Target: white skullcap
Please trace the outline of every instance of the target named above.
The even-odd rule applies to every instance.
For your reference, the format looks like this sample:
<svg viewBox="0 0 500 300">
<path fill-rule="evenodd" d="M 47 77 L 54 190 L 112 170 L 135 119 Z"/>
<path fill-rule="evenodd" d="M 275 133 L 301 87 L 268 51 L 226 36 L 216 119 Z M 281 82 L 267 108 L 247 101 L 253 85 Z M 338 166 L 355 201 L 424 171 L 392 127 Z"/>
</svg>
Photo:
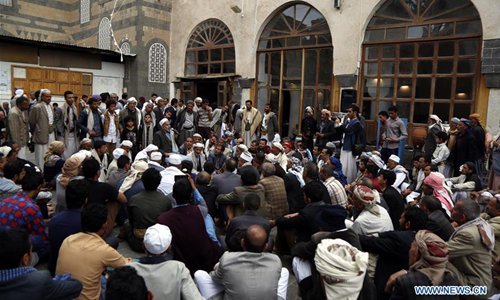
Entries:
<svg viewBox="0 0 500 300">
<path fill-rule="evenodd" d="M 198 148 L 204 148 L 204 145 L 201 143 L 195 143 L 193 146 L 193 147 Z"/>
<path fill-rule="evenodd" d="M 326 147 L 329 148 L 336 148 L 336 145 L 332 142 L 327 142 Z"/>
<path fill-rule="evenodd" d="M 86 138 L 82 139 L 80 144 L 82 145 L 88 143 L 92 143 L 92 140 L 89 138 Z"/>
<path fill-rule="evenodd" d="M 78 152 L 74 154 L 69 158 L 76 158 L 79 162 L 80 165 L 86 158 L 86 155 L 85 154 L 81 152 Z"/>
<path fill-rule="evenodd" d="M 88 150 L 83 150 L 83 149 L 77 152 L 80 153 L 84 155 L 85 155 L 86 158 L 91 158 L 92 156 L 92 152 Z"/>
<path fill-rule="evenodd" d="M 143 151 L 147 152 L 156 151 L 160 149 L 155 145 L 153 144 L 150 144 L 144 149 L 143 150 Z"/>
<path fill-rule="evenodd" d="M 15 97 L 14 95 L 13 99 L 16 100 L 20 97 L 24 95 L 24 91 L 23 89 L 19 89 L 15 91 Z"/>
<path fill-rule="evenodd" d="M 202 98 L 201 97 L 197 97 L 193 100 L 196 102 L 202 102 Z"/>
<path fill-rule="evenodd" d="M 157 97 L 155 100 L 156 104 L 157 103 L 161 100 L 163 100 L 163 98 L 161 97 Z"/>
<path fill-rule="evenodd" d="M 273 141 L 272 146 L 277 148 L 281 151 L 284 151 L 284 149 L 282 145 L 280 144 L 282 143 L 274 142 Z"/>
<path fill-rule="evenodd" d="M 127 103 L 135 102 L 136 104 L 138 102 L 136 98 L 134 97 L 130 97 L 127 101 Z"/>
<path fill-rule="evenodd" d="M 125 140 L 121 143 L 120 147 L 126 147 L 130 148 L 134 146 L 133 145 L 131 141 L 129 140 Z"/>
<path fill-rule="evenodd" d="M 265 155 L 265 160 L 269 162 L 274 164 L 276 161 L 276 157 L 273 153 L 269 153 Z"/>
<path fill-rule="evenodd" d="M 399 164 L 400 160 L 401 159 L 397 156 L 393 154 L 389 157 L 389 160 L 391 160 Z"/>
<path fill-rule="evenodd" d="M 201 139 L 202 139 L 202 136 L 200 134 L 196 133 L 195 134 L 194 133 L 192 137 L 195 138 L 193 137 L 197 137 Z"/>
<path fill-rule="evenodd" d="M 162 126 L 166 123 L 168 122 L 169 125 L 170 123 L 170 121 L 166 118 L 164 118 L 160 120 L 159 125 Z"/>
<path fill-rule="evenodd" d="M 428 117 L 433 120 L 437 123 L 441 123 L 442 121 L 437 115 L 433 114 Z"/>
<path fill-rule="evenodd" d="M 154 161 L 161 161 L 162 157 L 162 153 L 158 151 L 155 151 L 150 154 L 150 159 Z"/>
<path fill-rule="evenodd" d="M 112 153 L 114 159 L 117 160 L 119 159 L 119 157 L 125 154 L 125 150 L 121 148 L 116 148 Z"/>
<path fill-rule="evenodd" d="M 174 165 L 181 165 L 182 161 L 182 157 L 180 155 L 176 154 L 171 154 L 168 158 L 168 160 L 169 164 Z"/>
<path fill-rule="evenodd" d="M 243 151 L 243 152 L 248 151 L 248 147 L 246 145 L 242 144 L 238 145 L 237 147 Z"/>
<path fill-rule="evenodd" d="M 143 242 L 144 246 L 149 253 L 158 255 L 163 253 L 169 249 L 172 239 L 172 235 L 170 230 L 167 226 L 159 224 L 155 224 L 147 229 L 144 236 Z"/>
<path fill-rule="evenodd" d="M 253 157 L 251 153 L 247 151 L 245 151 L 240 155 L 240 159 L 242 159 L 246 161 L 247 162 L 251 162 L 253 159 Z"/>
<path fill-rule="evenodd" d="M 4 158 L 5 157 L 9 154 L 12 149 L 11 147 L 7 146 L 4 146 L 0 147 L 0 153 L 3 154 Z"/>
</svg>

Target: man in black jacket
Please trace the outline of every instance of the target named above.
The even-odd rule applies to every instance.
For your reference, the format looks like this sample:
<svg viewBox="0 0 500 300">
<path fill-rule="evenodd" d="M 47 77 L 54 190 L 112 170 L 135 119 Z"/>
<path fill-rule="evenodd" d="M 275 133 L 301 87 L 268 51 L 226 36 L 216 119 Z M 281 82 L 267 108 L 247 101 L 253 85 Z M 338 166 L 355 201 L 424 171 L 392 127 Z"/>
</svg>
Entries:
<svg viewBox="0 0 500 300">
<path fill-rule="evenodd" d="M 377 292 L 377 299 L 387 299 L 391 296 L 384 292 L 386 283 L 390 275 L 402 269 L 408 269 L 408 260 L 409 262 L 408 252 L 414 239 L 416 232 L 426 228 L 427 216 L 420 208 L 411 206 L 407 208 L 401 216 L 399 223 L 402 231 L 392 231 L 380 233 L 378 237 L 370 236 L 360 236 L 360 240 L 362 251 L 378 255 L 378 259 L 376 264 L 374 281 Z"/>
<path fill-rule="evenodd" d="M 405 200 L 399 192 L 392 186 L 396 180 L 396 176 L 394 172 L 387 170 L 381 170 L 379 177 L 379 185 L 383 192 L 382 196 L 389 208 L 389 213 L 395 230 L 399 229 L 399 219 L 401 215 L 405 208 L 406 203 Z"/>
</svg>

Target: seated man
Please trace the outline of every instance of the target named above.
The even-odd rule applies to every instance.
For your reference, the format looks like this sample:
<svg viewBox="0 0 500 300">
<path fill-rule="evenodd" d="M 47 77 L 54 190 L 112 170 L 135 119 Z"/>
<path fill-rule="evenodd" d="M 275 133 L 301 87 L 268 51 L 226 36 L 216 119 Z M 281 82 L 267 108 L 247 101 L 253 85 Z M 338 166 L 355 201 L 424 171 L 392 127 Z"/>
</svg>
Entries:
<svg viewBox="0 0 500 300">
<path fill-rule="evenodd" d="M 246 195 L 253 193 L 259 195 L 261 203 L 258 213 L 261 217 L 266 217 L 265 202 L 265 194 L 264 187 L 258 184 L 259 180 L 259 174 L 256 169 L 251 166 L 240 167 L 239 171 L 241 178 L 241 182 L 242 186 L 235 187 L 232 193 L 226 194 L 222 194 L 218 195 L 217 199 L 218 205 L 228 205 L 228 219 L 230 220 L 236 216 L 242 215 L 244 211 L 241 204 Z"/>
<path fill-rule="evenodd" d="M 48 260 L 49 254 L 49 247 L 46 229 L 43 217 L 39 207 L 36 203 L 35 200 L 43 183 L 43 176 L 39 173 L 35 173 L 25 175 L 22 182 L 22 190 L 15 195 L 0 202 L 0 228 L 22 228 L 28 231 L 35 254 L 32 262 L 34 266 L 40 261 Z"/>
<path fill-rule="evenodd" d="M 452 198 L 455 201 L 469 197 L 469 193 L 474 191 L 477 192 L 482 190 L 482 186 L 480 178 L 477 174 L 475 164 L 472 162 L 467 162 L 460 167 L 461 175 L 447 179 L 446 179 L 445 183 L 450 187 L 453 193 Z"/>
<path fill-rule="evenodd" d="M 101 282 L 105 280 L 102 274 L 108 267 L 118 268 L 132 261 L 124 257 L 114 249 L 107 244 L 103 239 L 105 231 L 108 212 L 106 206 L 98 203 L 92 203 L 84 208 L 81 215 L 82 228 L 82 232 L 74 234 L 65 239 L 61 246 L 57 263 L 56 274 L 62 274 L 69 273 L 73 277 L 82 282 L 83 288 L 81 298 L 96 300 L 100 298 L 101 292 Z"/>
<path fill-rule="evenodd" d="M 258 184 L 264 186 L 265 196 L 265 200 L 266 216 L 268 220 L 273 220 L 273 221 L 289 212 L 285 184 L 283 179 L 275 175 L 276 169 L 274 165 L 268 162 L 262 164 L 262 177 Z"/>
<path fill-rule="evenodd" d="M 408 254 L 409 258 L 409 271 L 403 270 L 392 275 L 387 283 L 386 290 L 387 294 L 392 292 L 390 299 L 398 300 L 423 299 L 415 294 L 415 286 L 459 286 L 458 281 L 446 269 L 449 254 L 447 244 L 441 238 L 427 230 L 420 230 L 416 235 Z M 444 297 L 447 299 L 460 299 L 457 295 Z M 436 299 L 441 298 L 436 295 Z"/>
<path fill-rule="evenodd" d="M 126 239 L 132 249 L 137 252 L 143 252 L 142 239 L 147 228 L 157 223 L 157 221 L 160 214 L 172 208 L 171 201 L 164 194 L 157 190 L 158 187 L 161 181 L 161 176 L 159 171 L 153 168 L 148 168 L 143 174 L 140 180 L 143 182 L 145 190 L 133 196 L 128 207 L 129 213 L 129 225 L 126 231 Z"/>
<path fill-rule="evenodd" d="M 206 223 L 204 219 L 207 212 L 206 206 L 202 208 L 196 205 L 189 204 L 189 203 L 194 192 L 196 204 L 203 200 L 196 188 L 194 181 L 189 177 L 179 179 L 174 183 L 172 195 L 177 205 L 168 211 L 161 214 L 158 219 L 158 223 L 168 226 L 172 233 L 173 239 L 172 246 L 173 258 L 186 264 L 192 274 L 197 270 L 211 270 L 222 254 L 222 250 L 216 242 L 212 240 L 207 231 Z"/>
<path fill-rule="evenodd" d="M 398 192 L 400 192 L 408 187 L 409 183 L 409 173 L 403 166 L 399 164 L 400 160 L 401 159 L 397 156 L 393 154 L 394 155 L 391 155 L 387 161 L 387 170 L 393 171 L 396 175 L 396 179 L 392 185 Z"/>
<path fill-rule="evenodd" d="M 172 239 L 172 235 L 170 229 L 166 226 L 159 224 L 155 224 L 147 229 L 144 235 L 143 243 L 146 256 L 141 258 L 138 262 L 133 262 L 130 266 L 134 268 L 140 276 L 142 276 L 153 295 L 158 299 L 180 300 L 183 299 L 204 299 L 200 294 L 194 283 L 186 266 L 181 262 L 173 260 L 171 254 L 168 253 Z"/>
<path fill-rule="evenodd" d="M 409 206 L 402 214 L 400 220 L 400 226 L 402 231 L 391 231 L 378 233 L 378 237 L 361 235 L 360 240 L 361 246 L 363 251 L 378 255 L 378 257 L 375 269 L 374 283 L 376 287 L 378 299 L 386 299 L 390 296 L 384 293 L 386 282 L 391 275 L 399 270 L 408 268 L 408 252 L 417 231 L 426 229 L 427 215 L 420 208 L 413 206 Z"/>
<path fill-rule="evenodd" d="M 326 295 L 322 286 L 321 279 L 316 269 L 314 260 L 318 244 L 324 239 L 341 239 L 346 241 L 360 251 L 361 247 L 359 241 L 358 235 L 351 230 L 346 228 L 345 221 L 347 214 L 346 210 L 341 210 L 333 206 L 325 206 L 318 214 L 316 218 L 319 226 L 320 231 L 312 236 L 310 241 L 297 243 L 292 249 L 291 253 L 293 257 L 292 264 L 294 273 L 299 285 L 300 296 L 304 299 L 325 299 Z"/>
<path fill-rule="evenodd" d="M 286 299 L 287 287 L 289 274 L 287 269 L 282 267 L 281 261 L 277 255 L 263 252 L 266 247 L 267 234 L 264 228 L 259 225 L 252 225 L 247 229 L 245 237 L 241 239 L 241 244 L 244 252 L 225 252 L 216 265 L 213 271 L 209 274 L 205 271 L 200 270 L 195 273 L 195 281 L 200 290 L 202 296 L 208 299 L 222 292 L 225 292 L 225 299 L 277 299 Z"/>
<path fill-rule="evenodd" d="M 352 230 L 358 234 L 367 235 L 388 231 L 392 231 L 393 227 L 391 219 L 388 213 L 384 208 L 377 204 L 378 200 L 378 193 L 365 186 L 355 186 L 353 193 L 353 207 L 359 211 L 360 211 L 352 226 Z"/>
<path fill-rule="evenodd" d="M 260 206 L 260 199 L 258 195 L 254 194 L 249 194 L 245 196 L 243 204 L 245 211 L 243 215 L 234 218 L 229 224 L 226 231 L 225 241 L 229 251 L 241 251 L 241 244 L 240 242 L 246 231 L 251 225 L 261 225 L 266 231 L 269 236 L 270 230 L 270 226 L 268 220 L 260 216 L 256 212 Z"/>
<path fill-rule="evenodd" d="M 82 179 L 70 180 L 66 190 L 66 210 L 59 213 L 52 218 L 49 224 L 49 231 L 50 233 L 48 237 L 51 251 L 49 261 L 49 270 L 54 276 L 60 247 L 64 240 L 71 235 L 81 231 L 81 211 L 87 199 L 89 191 L 87 182 Z"/>
<path fill-rule="evenodd" d="M 53 280 L 48 271 L 39 271 L 34 268 L 30 267 L 32 256 L 31 246 L 28 232 L 21 229 L 8 229 L 0 232 L 0 273 L 0 296 L 2 300 L 33 299 L 72 299 L 78 297 L 82 288 L 82 284 L 78 281 L 73 279 L 61 280 Z"/>
<path fill-rule="evenodd" d="M 447 267 L 453 274 L 458 279 L 459 285 L 478 286 L 487 286 L 489 296 L 493 290 L 491 268 L 491 252 L 494 248 L 495 244 L 494 231 L 490 225 L 480 217 L 480 207 L 475 201 L 468 199 L 457 201 L 452 211 L 452 221 L 456 222 L 459 226 L 452 235 L 447 243 L 449 252 L 449 263 Z"/>
<path fill-rule="evenodd" d="M 20 184 L 25 174 L 24 165 L 23 161 L 17 160 L 13 160 L 15 161 L 10 161 L 6 163 L 3 169 L 3 177 L 0 177 L 0 201 L 15 195 L 21 190 Z"/>
<path fill-rule="evenodd" d="M 131 164 L 130 159 L 127 155 L 122 155 L 118 158 L 117 163 L 117 169 L 112 171 L 109 175 L 108 178 L 107 183 L 111 185 L 117 189 L 119 189 L 121 184 L 126 177 L 127 177 L 129 173 L 131 168 Z"/>
<path fill-rule="evenodd" d="M 434 197 L 429 195 L 425 195 L 427 196 L 422 197 L 419 203 L 420 208 L 428 215 L 427 229 L 431 231 L 437 235 L 445 241 L 448 241 L 451 236 L 455 230 L 448 219 L 446 213 L 442 207 L 441 202 Z"/>
<path fill-rule="evenodd" d="M 386 170 L 381 170 L 379 177 L 379 184 L 382 191 L 382 197 L 387 204 L 388 208 L 388 212 L 391 218 L 394 229 L 397 230 L 399 229 L 399 219 L 406 206 L 406 202 L 399 191 L 392 186 L 396 179 L 396 175 L 394 172 Z"/>
<path fill-rule="evenodd" d="M 487 222 L 493 227 L 495 234 L 495 246 L 493 255 L 495 258 L 500 255 L 500 197 L 491 197 L 488 202 L 485 211 L 488 215 Z"/>
<path fill-rule="evenodd" d="M 101 172 L 99 163 L 95 159 L 91 158 L 86 160 L 82 163 L 82 169 L 84 177 L 88 184 L 89 191 L 93 191 L 88 196 L 87 203 L 99 203 L 107 206 L 108 215 L 108 219 L 105 225 L 106 225 L 105 238 L 111 233 L 121 204 L 128 202 L 124 194 L 118 191 L 118 189 L 108 184 L 109 183 L 97 182 Z"/>
<path fill-rule="evenodd" d="M 294 241 L 301 242 L 310 240 L 312 235 L 320 230 L 317 221 L 318 212 L 324 209 L 327 205 L 322 201 L 322 191 L 319 187 L 323 183 L 316 181 L 310 181 L 304 188 L 306 206 L 297 213 L 289 214 L 279 218 L 276 222 L 278 229 L 277 243 L 283 252 L 287 252 L 288 248 L 294 245 L 291 243 L 289 238 L 290 232 L 296 231 L 297 237 L 292 239 Z M 337 210 L 342 211 L 345 209 L 340 206 L 332 206 Z M 337 217 L 337 220 L 344 222 L 345 217 Z"/>
</svg>

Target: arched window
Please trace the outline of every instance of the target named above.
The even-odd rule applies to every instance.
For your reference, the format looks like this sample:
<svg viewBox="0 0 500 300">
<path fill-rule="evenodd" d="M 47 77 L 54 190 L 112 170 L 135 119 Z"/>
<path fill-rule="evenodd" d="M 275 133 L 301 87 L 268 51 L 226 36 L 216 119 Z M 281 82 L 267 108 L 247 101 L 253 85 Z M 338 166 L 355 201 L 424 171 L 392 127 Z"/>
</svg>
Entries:
<svg viewBox="0 0 500 300">
<path fill-rule="evenodd" d="M 131 46 L 129 42 L 123 42 L 120 48 L 122 53 L 127 55 L 131 54 Z"/>
<path fill-rule="evenodd" d="M 185 75 L 189 76 L 215 74 L 235 74 L 235 54 L 233 38 L 227 26 L 219 20 L 211 19 L 203 22 L 197 26 L 191 35 L 188 44 L 186 54 Z"/>
<path fill-rule="evenodd" d="M 86 23 L 90 21 L 90 0 L 81 0 L 80 3 L 80 23 L 82 24 Z"/>
<path fill-rule="evenodd" d="M 327 22 L 323 15 L 313 7 L 305 4 L 296 4 L 284 8 L 277 12 L 264 29 L 259 41 L 259 46 L 257 54 L 257 72 L 256 76 L 258 108 L 262 111 L 266 103 L 270 103 L 274 111 L 278 112 L 282 135 L 289 136 L 303 117 L 303 112 L 307 106 L 312 106 L 317 117 L 320 109 L 330 104 L 331 96 L 331 86 L 333 66 L 333 51 L 331 35 Z"/>
<path fill-rule="evenodd" d="M 149 49 L 149 64 L 148 81 L 156 83 L 166 83 L 166 69 L 167 55 L 166 48 L 162 44 L 158 43 L 153 43 Z"/>
<path fill-rule="evenodd" d="M 111 25 L 110 20 L 106 17 L 105 17 L 101 19 L 99 26 L 99 41 L 98 41 L 100 50 L 101 49 L 105 49 L 107 50 L 111 49 Z"/>
<path fill-rule="evenodd" d="M 368 24 L 364 38 L 361 77 L 361 99 L 362 113 L 367 120 L 376 120 L 379 111 L 385 110 L 392 105 L 397 105 L 400 115 L 408 119 L 410 124 L 421 124 L 426 123 L 430 114 L 435 114 L 445 121 L 453 117 L 466 117 L 472 112 L 477 95 L 477 85 L 480 72 L 481 40 L 482 34 L 481 23 L 478 12 L 472 3 L 468 0 L 387 0 L 376 12 Z"/>
</svg>

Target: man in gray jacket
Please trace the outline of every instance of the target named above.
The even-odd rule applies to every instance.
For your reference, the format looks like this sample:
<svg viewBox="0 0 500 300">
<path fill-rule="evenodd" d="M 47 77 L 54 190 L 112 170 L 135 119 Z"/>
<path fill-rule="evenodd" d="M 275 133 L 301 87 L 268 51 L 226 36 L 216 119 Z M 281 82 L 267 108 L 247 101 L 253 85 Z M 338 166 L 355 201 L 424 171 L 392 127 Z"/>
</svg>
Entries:
<svg viewBox="0 0 500 300">
<path fill-rule="evenodd" d="M 266 231 L 261 225 L 252 225 L 247 229 L 245 237 L 240 241 L 244 252 L 225 252 L 210 274 L 204 271 L 197 271 L 194 275 L 197 285 L 203 297 L 210 299 L 218 299 L 223 297 L 225 299 L 277 299 L 286 299 L 287 288 L 289 273 L 287 269 L 282 267 L 281 261 L 277 255 L 263 252 L 267 245 L 268 236 Z M 241 270 L 248 270 L 242 273 Z"/>
</svg>

